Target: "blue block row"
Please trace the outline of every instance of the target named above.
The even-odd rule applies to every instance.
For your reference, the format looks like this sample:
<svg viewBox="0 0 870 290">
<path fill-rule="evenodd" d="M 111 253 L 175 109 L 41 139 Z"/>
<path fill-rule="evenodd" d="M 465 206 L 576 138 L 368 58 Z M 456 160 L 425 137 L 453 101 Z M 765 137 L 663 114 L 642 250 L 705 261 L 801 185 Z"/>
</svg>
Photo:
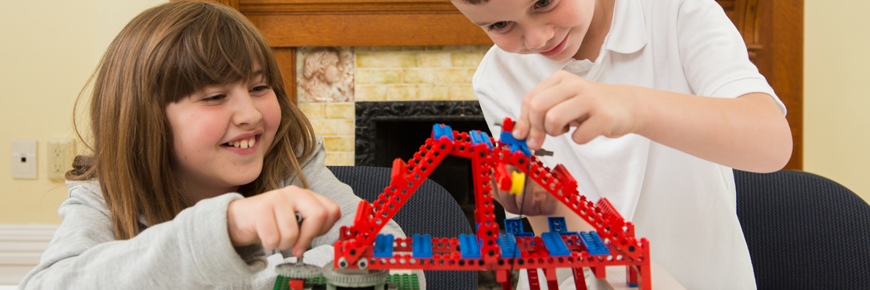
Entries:
<svg viewBox="0 0 870 290">
<path fill-rule="evenodd" d="M 494 148 L 487 133 L 478 131 L 479 130 L 474 130 L 470 131 L 471 134 L 472 144 L 485 144 L 487 145 L 489 149 L 490 149 Z"/>
<path fill-rule="evenodd" d="M 393 258 L 393 247 L 394 239 L 392 234 L 379 234 L 376 238 L 375 244 L 373 250 L 373 257 L 382 258 Z"/>
<path fill-rule="evenodd" d="M 590 255 L 608 255 L 611 253 L 597 233 L 593 231 L 587 232 L 580 232 L 581 241 L 586 248 Z"/>
<path fill-rule="evenodd" d="M 415 258 L 432 258 L 433 254 L 432 247 L 432 239 L 430 235 L 426 234 L 424 235 L 416 234 L 413 236 L 412 255 Z"/>
<path fill-rule="evenodd" d="M 550 255 L 555 257 L 559 257 L 570 256 L 571 252 L 567 247 L 559 233 L 551 232 L 546 232 L 541 235 L 542 240 Z"/>
<path fill-rule="evenodd" d="M 516 258 L 521 257 L 521 253 L 518 249 L 515 236 L 509 233 L 504 233 L 506 234 L 501 234 L 497 240 L 501 250 L 501 258 Z"/>
<path fill-rule="evenodd" d="M 523 223 L 521 219 L 511 218 L 513 219 L 504 219 L 504 228 L 505 232 L 513 235 L 519 237 L 533 237 L 535 233 L 527 232 L 524 229 Z"/>
<path fill-rule="evenodd" d="M 434 124 L 433 127 L 433 140 L 437 140 L 443 137 L 447 137 L 450 140 L 455 142 L 454 135 L 453 137 L 453 132 L 450 126 L 442 124 Z"/>
<path fill-rule="evenodd" d="M 481 258 L 480 246 L 478 240 L 475 235 L 471 234 L 467 235 L 461 233 L 458 237 L 460 244 L 460 248 L 461 254 L 463 259 L 477 259 Z"/>
</svg>

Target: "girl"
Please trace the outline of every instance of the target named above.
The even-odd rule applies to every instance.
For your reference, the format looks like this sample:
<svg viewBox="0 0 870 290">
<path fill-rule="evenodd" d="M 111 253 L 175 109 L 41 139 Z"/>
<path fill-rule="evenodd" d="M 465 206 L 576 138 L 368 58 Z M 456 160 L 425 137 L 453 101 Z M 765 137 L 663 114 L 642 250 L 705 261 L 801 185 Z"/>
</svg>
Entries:
<svg viewBox="0 0 870 290">
<path fill-rule="evenodd" d="M 651 244 L 651 258 L 688 289 L 755 289 L 755 283 L 750 258 L 737 217 L 732 168 L 757 172 L 771 172 L 782 168 L 790 158 L 792 141 L 783 105 L 749 58 L 741 37 L 715 0 L 452 0 L 456 8 L 487 33 L 496 44 L 483 59 L 472 80 L 485 116 L 491 125 L 507 116 L 518 120 L 512 135 L 535 149 L 546 148 L 555 152 L 555 157 L 542 158 L 549 167 L 562 162 L 577 180 L 580 192 L 594 200 L 606 196 L 626 219 L 635 222 L 637 237 L 647 237 Z M 547 231 L 546 215 L 566 216 L 573 230 L 591 230 L 579 217 L 535 185 L 519 198 L 500 191 L 496 197 L 508 211 L 533 215 L 529 220 L 537 232 Z"/>
<path fill-rule="evenodd" d="M 93 156 L 76 158 L 75 170 L 68 172 L 69 197 L 58 210 L 64 220 L 37 267 L 22 280 L 20 289 L 231 289 L 268 289 L 275 284 L 274 266 L 285 261 L 282 256 L 265 254 L 275 248 L 298 257 L 305 253 L 305 262 L 321 266 L 331 261 L 340 225 L 351 225 L 358 199 L 347 186 L 339 182 L 324 165 L 325 150 L 302 113 L 289 101 L 276 60 L 262 35 L 243 15 L 227 7 L 199 2 L 172 2 L 146 10 L 131 21 L 112 42 L 96 71 L 90 109 Z M 392 222 L 385 231 L 402 237 L 399 227 Z M 306 220 L 299 226 L 295 219 L 297 212 Z"/>
</svg>

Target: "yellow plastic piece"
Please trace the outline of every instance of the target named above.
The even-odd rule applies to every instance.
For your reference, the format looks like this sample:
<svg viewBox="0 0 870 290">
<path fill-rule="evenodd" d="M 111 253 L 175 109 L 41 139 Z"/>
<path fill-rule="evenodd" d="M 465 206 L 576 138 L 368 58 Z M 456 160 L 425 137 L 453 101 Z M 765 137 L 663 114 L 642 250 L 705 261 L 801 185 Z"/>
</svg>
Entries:
<svg viewBox="0 0 870 290">
<path fill-rule="evenodd" d="M 524 187 L 525 175 L 524 173 L 520 172 L 512 172 L 512 185 L 509 192 L 510 194 L 521 195 L 522 195 Z"/>
</svg>

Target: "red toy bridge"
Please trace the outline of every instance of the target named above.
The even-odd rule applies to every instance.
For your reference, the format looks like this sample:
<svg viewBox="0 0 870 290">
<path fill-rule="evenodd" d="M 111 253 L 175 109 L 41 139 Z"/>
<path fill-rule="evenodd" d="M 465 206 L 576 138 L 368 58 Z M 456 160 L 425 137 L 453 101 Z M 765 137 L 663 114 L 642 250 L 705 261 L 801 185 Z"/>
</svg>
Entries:
<svg viewBox="0 0 870 290">
<path fill-rule="evenodd" d="M 493 270 L 503 289 L 512 289 L 507 275 L 511 269 L 543 269 L 550 289 L 557 289 L 555 268 L 572 268 L 577 290 L 586 289 L 582 268 L 589 267 L 598 278 L 605 278 L 605 266 L 625 266 L 629 285 L 651 290 L 649 244 L 645 238 L 635 239 L 633 224 L 625 221 L 604 197 L 595 204 L 577 192 L 576 181 L 561 164 L 550 170 L 530 153 L 524 141 L 515 140 L 511 135 L 513 121 L 506 118 L 499 143 L 482 132 L 459 133 L 440 123 L 434 126 L 432 135 L 408 163 L 396 158 L 393 164 L 391 183 L 373 204 L 363 201 L 359 204 L 354 223 L 350 228 L 342 227 L 340 240 L 335 243 L 335 268 L 340 269 L 407 269 L 467 271 Z M 442 238 L 416 235 L 412 238 L 395 238 L 378 234 L 384 226 L 401 208 L 421 184 L 448 154 L 471 159 L 474 177 L 476 235 Z M 538 236 L 522 232 L 521 226 L 507 225 L 506 233 L 501 234 L 493 212 L 492 178 L 503 191 L 511 188 L 512 181 L 504 167 L 509 164 L 515 166 L 595 228 L 596 232 L 567 232 L 563 218 L 550 218 L 551 231 Z M 539 289 L 537 271 L 529 271 L 530 289 Z"/>
</svg>

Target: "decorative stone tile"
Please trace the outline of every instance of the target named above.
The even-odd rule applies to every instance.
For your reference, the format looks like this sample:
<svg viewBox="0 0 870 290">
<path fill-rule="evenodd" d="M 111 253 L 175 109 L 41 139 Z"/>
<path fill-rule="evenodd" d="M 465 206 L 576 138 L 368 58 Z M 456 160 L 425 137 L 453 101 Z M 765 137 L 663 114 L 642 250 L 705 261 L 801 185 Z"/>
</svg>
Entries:
<svg viewBox="0 0 870 290">
<path fill-rule="evenodd" d="M 325 113 L 325 118 L 330 119 L 353 119 L 355 115 L 354 106 L 353 104 L 326 104 L 324 109 Z"/>
<path fill-rule="evenodd" d="M 426 46 L 426 50 L 429 51 L 441 51 L 443 50 L 443 46 Z"/>
<path fill-rule="evenodd" d="M 352 152 L 354 149 L 354 137 L 323 137 L 324 145 L 327 151 L 335 152 L 336 151 L 341 151 Z"/>
<path fill-rule="evenodd" d="M 359 85 L 360 84 L 371 84 L 372 80 L 372 70 L 368 69 L 357 69 L 356 68 L 354 77 L 355 83 L 355 84 Z"/>
<path fill-rule="evenodd" d="M 356 101 L 382 101 L 386 100 L 386 91 L 387 87 L 383 85 L 361 85 L 356 88 L 355 97 Z"/>
<path fill-rule="evenodd" d="M 451 87 L 451 100 L 477 100 L 471 85 L 455 85 Z"/>
<path fill-rule="evenodd" d="M 338 159 L 340 154 L 327 152 L 324 161 L 324 165 L 327 166 L 337 166 L 339 162 Z"/>
<path fill-rule="evenodd" d="M 371 47 L 369 46 L 357 46 L 356 48 L 355 46 L 355 51 L 358 52 L 369 52 L 371 51 Z"/>
<path fill-rule="evenodd" d="M 387 100 L 399 101 L 410 100 L 416 100 L 418 94 L 416 85 L 393 85 L 388 88 Z"/>
<path fill-rule="evenodd" d="M 380 52 L 387 51 L 402 51 L 402 46 L 373 46 L 371 47 L 372 51 L 382 51 Z"/>
<path fill-rule="evenodd" d="M 336 152 L 332 153 L 327 153 L 326 156 L 325 165 L 330 166 L 353 166 L 355 162 L 354 158 L 354 154 L 350 152 Z"/>
<path fill-rule="evenodd" d="M 418 100 L 450 100 L 450 86 L 444 85 L 419 85 L 418 88 Z"/>
<path fill-rule="evenodd" d="M 482 51 L 484 52 L 488 52 L 494 45 L 479 45 L 478 44 L 477 49 Z"/>
<path fill-rule="evenodd" d="M 456 52 L 452 54 L 452 67 L 478 67 L 482 58 L 482 54 L 479 52 Z"/>
<path fill-rule="evenodd" d="M 468 78 L 469 82 L 471 82 L 475 73 L 476 73 L 476 68 L 473 68 L 468 70 Z"/>
<path fill-rule="evenodd" d="M 337 135 L 354 135 L 355 133 L 355 127 L 354 120 L 338 120 L 337 123 Z"/>
<path fill-rule="evenodd" d="M 419 55 L 420 67 L 451 67 L 451 54 L 448 52 L 421 52 Z"/>
<path fill-rule="evenodd" d="M 335 135 L 338 133 L 337 126 L 339 121 L 331 120 L 310 120 L 312 127 L 314 128 L 315 134 L 322 136 L 327 135 Z"/>
<path fill-rule="evenodd" d="M 468 73 L 467 69 L 437 69 L 436 72 L 436 83 L 468 83 Z"/>
<path fill-rule="evenodd" d="M 297 84 L 297 99 L 299 103 L 312 102 L 344 102 L 353 101 L 354 89 L 354 55 L 352 47 L 307 47 L 297 50 L 296 76 Z"/>
<path fill-rule="evenodd" d="M 434 83 L 434 69 L 404 69 L 403 72 L 404 76 L 403 83 Z"/>
<path fill-rule="evenodd" d="M 456 45 L 445 45 L 444 47 L 443 45 L 443 50 L 446 51 L 461 51 L 463 47 L 464 46 Z"/>
<path fill-rule="evenodd" d="M 379 69 L 372 71 L 372 84 L 397 84 L 402 82 L 402 69 Z"/>
<path fill-rule="evenodd" d="M 323 104 L 311 103 L 300 103 L 296 106 L 305 114 L 307 118 L 312 119 L 320 119 L 324 118 L 324 113 Z"/>
<path fill-rule="evenodd" d="M 357 53 L 356 56 L 356 68 L 382 68 L 386 66 L 386 54 L 382 53 Z"/>
<path fill-rule="evenodd" d="M 403 49 L 403 51 L 424 51 L 428 48 L 425 46 L 404 46 Z"/>
<path fill-rule="evenodd" d="M 408 52 L 398 52 L 396 53 L 387 53 L 387 67 L 418 67 L 418 53 Z"/>
</svg>

